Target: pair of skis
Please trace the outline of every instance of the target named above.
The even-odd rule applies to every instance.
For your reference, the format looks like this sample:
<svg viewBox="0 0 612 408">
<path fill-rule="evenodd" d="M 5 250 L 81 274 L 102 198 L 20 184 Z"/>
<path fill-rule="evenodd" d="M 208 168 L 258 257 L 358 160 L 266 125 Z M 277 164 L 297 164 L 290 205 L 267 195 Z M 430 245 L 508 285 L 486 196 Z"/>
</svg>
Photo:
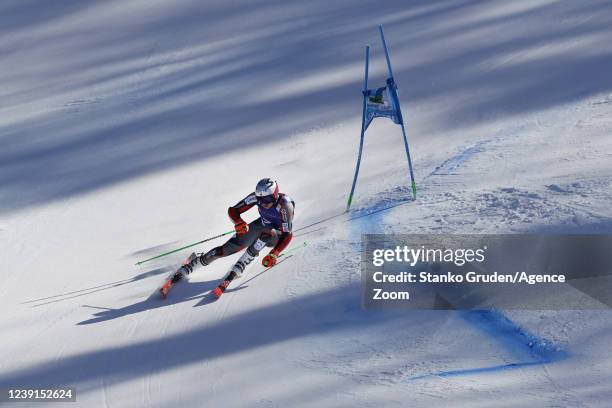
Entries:
<svg viewBox="0 0 612 408">
<path fill-rule="evenodd" d="M 216 288 L 211 291 L 212 295 L 217 299 L 220 298 L 227 288 L 236 277 L 237 275 L 233 270 L 222 280 Z M 182 279 L 182 275 L 179 268 L 162 286 L 159 290 L 161 297 L 165 299 L 173 285 Z M 308 244 L 305 241 L 302 245 L 298 246 L 286 251 L 279 256 L 280 259 L 277 265 L 285 260 L 290 253 L 296 250 L 303 248 Z M 263 271 L 265 271 L 274 267 L 267 268 Z"/>
<path fill-rule="evenodd" d="M 159 290 L 161 296 L 164 300 L 167 297 L 170 290 L 174 285 L 177 282 L 183 279 L 180 274 L 180 270 L 172 275 L 164 284 Z M 225 291 L 231 282 L 236 277 L 236 273 L 232 271 L 211 293 L 218 299 Z"/>
</svg>

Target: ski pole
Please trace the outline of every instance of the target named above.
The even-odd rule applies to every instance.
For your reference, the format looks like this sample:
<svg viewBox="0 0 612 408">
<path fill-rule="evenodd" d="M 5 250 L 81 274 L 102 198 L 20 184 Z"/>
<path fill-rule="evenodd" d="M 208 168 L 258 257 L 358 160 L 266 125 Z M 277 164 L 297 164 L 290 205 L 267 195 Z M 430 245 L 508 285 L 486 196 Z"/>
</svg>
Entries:
<svg viewBox="0 0 612 408">
<path fill-rule="evenodd" d="M 289 254 L 296 251 L 296 250 L 301 249 L 307 246 L 307 241 L 304 241 L 302 245 L 288 249 L 289 250 L 285 251 L 278 256 L 278 258 L 280 258 Z"/>
<path fill-rule="evenodd" d="M 234 232 L 236 231 L 232 230 L 206 239 L 190 244 L 174 250 L 164 253 L 145 260 L 137 262 L 135 265 L 140 265 L 144 263 L 152 260 L 157 259 L 170 254 L 189 248 L 199 244 L 207 242 L 224 236 Z"/>
<path fill-rule="evenodd" d="M 243 287 L 245 284 L 249 282 L 271 269 L 274 268 L 280 264 L 280 263 L 285 261 L 292 257 L 294 255 L 290 254 L 290 253 L 299 249 L 301 249 L 307 246 L 307 242 L 305 241 L 304 240 L 303 244 L 297 247 L 294 247 L 284 252 L 279 255 L 279 258 L 284 257 L 283 259 L 278 261 L 278 262 L 275 266 L 271 266 L 266 268 L 258 273 L 247 280 L 240 283 L 240 284 L 236 289 Z"/>
</svg>

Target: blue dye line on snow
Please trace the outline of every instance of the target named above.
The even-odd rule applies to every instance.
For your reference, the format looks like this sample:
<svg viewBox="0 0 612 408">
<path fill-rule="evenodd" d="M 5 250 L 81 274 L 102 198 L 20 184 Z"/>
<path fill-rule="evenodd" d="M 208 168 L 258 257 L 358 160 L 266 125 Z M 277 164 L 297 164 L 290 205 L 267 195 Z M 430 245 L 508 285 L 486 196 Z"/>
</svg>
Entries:
<svg viewBox="0 0 612 408">
<path fill-rule="evenodd" d="M 523 367 L 539 365 L 545 364 L 545 362 L 535 361 L 534 362 L 518 363 L 511 363 L 485 367 L 466 369 L 462 369 L 443 371 L 435 373 L 426 374 L 409 378 L 409 381 L 413 381 L 435 377 L 445 377 L 466 376 L 479 374 L 492 373 L 513 369 Z"/>
<path fill-rule="evenodd" d="M 494 373 L 514 369 L 553 363 L 569 357 L 569 353 L 559 348 L 553 343 L 526 330 L 512 321 L 501 312 L 496 310 L 475 310 L 462 312 L 462 317 L 473 326 L 497 341 L 507 350 L 514 354 L 519 361 L 491 366 L 483 367 L 449 370 L 421 375 L 409 378 L 408 381 L 437 377 L 448 377 L 465 376 L 489 373 Z"/>
<path fill-rule="evenodd" d="M 569 353 L 559 348 L 553 343 L 526 330 L 511 320 L 500 311 L 494 310 L 472 310 L 459 312 L 463 318 L 474 327 L 501 344 L 503 348 L 515 356 L 517 362 L 505 363 L 492 366 L 450 370 L 422 375 L 410 378 L 409 381 L 434 377 L 454 377 L 497 372 L 526 367 L 547 364 L 563 360 L 569 357 Z M 384 198 L 373 204 L 355 211 L 355 216 L 348 220 L 361 219 L 359 223 L 353 223 L 355 229 L 360 229 L 359 234 L 363 233 L 366 227 L 376 231 L 366 231 L 370 233 L 381 233 L 384 226 L 382 210 L 389 209 L 406 203 L 406 200 L 395 198 Z M 401 188 L 395 193 L 402 193 Z M 376 215 L 374 218 L 369 215 Z M 480 145 L 475 148 L 483 147 Z"/>
<path fill-rule="evenodd" d="M 567 353 L 562 350 L 552 342 L 536 335 L 519 326 L 511 320 L 500 311 L 494 310 L 472 310 L 463 313 L 463 318 L 474 326 L 503 344 L 507 350 L 511 351 L 519 357 L 526 355 L 543 362 L 552 362 L 567 357 Z"/>
</svg>

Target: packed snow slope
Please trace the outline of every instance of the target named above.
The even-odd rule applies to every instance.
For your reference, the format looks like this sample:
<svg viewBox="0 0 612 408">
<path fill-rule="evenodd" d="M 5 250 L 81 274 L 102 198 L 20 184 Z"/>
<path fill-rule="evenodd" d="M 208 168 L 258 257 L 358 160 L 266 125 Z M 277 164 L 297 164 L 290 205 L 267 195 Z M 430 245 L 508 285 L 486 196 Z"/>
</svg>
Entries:
<svg viewBox="0 0 612 408">
<path fill-rule="evenodd" d="M 3 312 L 0 321 L 0 388 L 35 386 L 73 386 L 78 390 L 74 407 L 275 406 L 485 406 L 606 407 L 612 399 L 611 313 L 607 311 L 469 312 L 450 311 L 366 312 L 360 308 L 360 235 L 367 232 L 480 233 L 547 232 L 612 233 L 612 3 L 604 1 L 385 1 L 154 1 L 20 1 L 0 3 L 0 235 Z M 178 284 L 164 301 L 154 291 L 188 254 L 188 250 L 136 267 L 137 261 L 232 229 L 225 210 L 251 191 L 261 177 L 274 177 L 297 202 L 293 247 L 309 243 L 270 271 L 255 262 L 217 303 L 207 295 L 236 259 L 225 258 Z M 356 156 L 360 123 L 364 44 L 372 44 L 372 84 L 383 83 L 386 66 L 375 25 L 384 24 L 407 124 L 418 187 L 417 201 L 409 200 L 409 180 L 399 128 L 379 119 L 369 128 L 353 213 L 343 214 Z M 219 240 L 197 247 L 201 251 L 224 242 Z"/>
</svg>

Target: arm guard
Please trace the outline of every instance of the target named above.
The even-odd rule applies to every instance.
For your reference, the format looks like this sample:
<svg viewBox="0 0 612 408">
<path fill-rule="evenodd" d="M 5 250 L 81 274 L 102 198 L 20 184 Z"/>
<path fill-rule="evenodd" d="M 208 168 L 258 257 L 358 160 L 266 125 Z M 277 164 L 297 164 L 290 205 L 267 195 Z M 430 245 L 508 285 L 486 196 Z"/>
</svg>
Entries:
<svg viewBox="0 0 612 408">
<path fill-rule="evenodd" d="M 293 237 L 292 230 L 292 225 L 294 213 L 294 202 L 287 200 L 283 197 L 280 210 L 282 219 L 281 230 L 280 228 L 281 234 L 278 241 L 276 245 L 271 252 L 278 256 L 289 244 Z"/>
<path fill-rule="evenodd" d="M 228 208 L 228 214 L 230 218 L 235 225 L 244 222 L 240 215 L 248 210 L 253 207 L 256 203 L 256 199 L 254 195 L 255 194 L 251 194 L 246 197 L 233 206 Z"/>
</svg>

